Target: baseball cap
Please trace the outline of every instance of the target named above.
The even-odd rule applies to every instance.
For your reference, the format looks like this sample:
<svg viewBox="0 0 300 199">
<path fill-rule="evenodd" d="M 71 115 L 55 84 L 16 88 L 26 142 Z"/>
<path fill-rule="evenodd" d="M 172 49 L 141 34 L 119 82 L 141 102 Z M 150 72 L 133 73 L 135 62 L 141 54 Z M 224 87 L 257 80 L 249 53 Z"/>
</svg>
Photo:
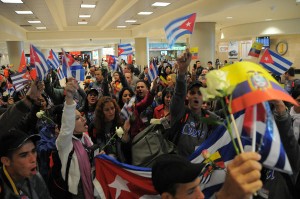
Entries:
<svg viewBox="0 0 300 199">
<path fill-rule="evenodd" d="M 97 89 L 93 88 L 92 88 L 87 91 L 87 95 L 88 95 L 92 92 L 95 92 L 98 96 L 99 93 Z"/>
<path fill-rule="evenodd" d="M 190 83 L 188 87 L 188 91 L 195 87 L 202 87 L 202 83 L 199 81 L 194 81 Z"/>
<path fill-rule="evenodd" d="M 172 185 L 178 183 L 188 183 L 193 181 L 199 176 L 205 165 L 205 164 L 200 163 L 196 164 L 190 162 L 190 161 L 183 157 L 175 154 L 163 154 L 157 158 L 152 168 L 152 181 L 154 186 L 156 190 L 157 191 L 161 194 L 169 189 L 171 184 Z"/>
<path fill-rule="evenodd" d="M 0 136 L 0 157 L 5 156 L 7 155 L 9 151 L 12 151 L 17 149 L 21 147 L 29 140 L 30 140 L 35 143 L 36 141 L 40 140 L 40 136 L 36 134 L 30 135 L 29 135 L 22 131 L 14 129 L 13 129 Z"/>
</svg>

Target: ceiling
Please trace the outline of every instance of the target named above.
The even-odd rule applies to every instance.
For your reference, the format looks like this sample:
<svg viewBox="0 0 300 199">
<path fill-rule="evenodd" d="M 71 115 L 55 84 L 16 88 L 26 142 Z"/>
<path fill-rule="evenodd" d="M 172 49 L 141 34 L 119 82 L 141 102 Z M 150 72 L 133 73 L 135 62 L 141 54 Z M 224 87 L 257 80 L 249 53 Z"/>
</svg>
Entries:
<svg viewBox="0 0 300 199">
<path fill-rule="evenodd" d="M 259 22 L 263 22 L 267 19 L 278 20 L 300 18 L 300 5 L 296 5 L 296 0 L 157 0 L 170 3 L 168 7 L 153 7 L 152 5 L 156 0 L 22 0 L 24 4 L 9 4 L 0 2 L 0 20 L 1 24 L 6 24 L 0 30 L 0 53 L 7 51 L 5 41 L 10 41 L 21 40 L 25 41 L 25 50 L 32 43 L 41 48 L 59 48 L 63 47 L 70 50 L 90 50 L 113 45 L 120 42 L 125 43 L 129 42 L 133 43 L 135 37 L 148 37 L 151 42 L 164 42 L 165 38 L 163 27 L 172 20 L 184 15 L 197 12 L 197 22 L 216 22 L 216 30 L 240 24 Z M 16 14 L 16 10 L 30 10 L 34 13 L 30 15 L 20 15 Z M 79 7 L 82 3 L 87 4 L 96 4 L 96 7 L 87 9 Z M 146 16 L 136 14 L 142 11 L 149 11 L 154 13 Z M 31 24 L 27 22 L 30 20 L 40 20 L 41 24 Z M 91 18 L 79 18 L 79 15 L 91 15 Z M 125 20 L 134 20 L 138 21 L 126 24 Z M 87 25 L 79 25 L 78 22 L 86 21 Z M 46 27 L 46 30 L 37 30 L 36 27 Z M 126 26 L 126 28 L 117 28 L 117 26 Z M 183 36 L 181 41 L 186 41 Z M 230 20 L 226 17 L 232 17 Z"/>
</svg>

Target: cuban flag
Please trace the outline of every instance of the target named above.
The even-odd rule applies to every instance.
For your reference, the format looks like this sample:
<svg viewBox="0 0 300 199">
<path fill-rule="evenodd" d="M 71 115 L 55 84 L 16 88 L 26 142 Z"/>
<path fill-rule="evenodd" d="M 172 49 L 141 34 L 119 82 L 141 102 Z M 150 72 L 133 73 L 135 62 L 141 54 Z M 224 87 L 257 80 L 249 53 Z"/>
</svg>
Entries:
<svg viewBox="0 0 300 199">
<path fill-rule="evenodd" d="M 57 69 L 59 66 L 60 65 L 59 60 L 57 56 L 53 50 L 52 49 L 49 51 L 49 55 L 47 61 L 47 62 L 52 68 L 53 69 Z"/>
<path fill-rule="evenodd" d="M 42 52 L 37 49 L 34 45 L 30 45 L 32 46 L 29 48 L 33 49 L 30 51 L 33 53 L 34 61 L 35 69 L 36 67 L 37 76 L 39 79 L 40 80 L 44 80 L 47 74 L 51 68 L 47 63 L 47 61 L 45 57 Z"/>
<path fill-rule="evenodd" d="M 121 163 L 117 161 L 111 157 L 106 155 L 98 155 L 95 159 L 96 177 L 94 181 L 95 190 L 99 193 L 101 199 L 120 198 L 127 198 L 134 199 L 145 198 L 143 199 L 151 198 L 156 199 L 160 198 L 159 194 L 155 190 L 152 183 L 151 176 L 151 168 L 147 168 L 139 167 Z"/>
<path fill-rule="evenodd" d="M 268 49 L 266 49 L 263 54 L 261 58 L 260 63 L 263 67 L 270 71 L 274 74 L 277 75 L 281 75 L 287 71 L 292 65 L 293 63 L 279 55 L 272 51 Z"/>
<path fill-rule="evenodd" d="M 125 121 L 131 117 L 133 113 L 134 109 L 134 106 L 133 106 L 136 100 L 135 96 L 134 96 L 128 101 L 130 102 L 124 103 L 123 109 L 122 107 L 120 115 L 121 115 L 121 116 L 124 120 Z"/>
<path fill-rule="evenodd" d="M 63 74 L 62 66 L 59 66 L 57 69 L 57 75 L 60 81 L 61 80 L 65 78 L 64 72 Z"/>
<path fill-rule="evenodd" d="M 158 76 L 158 70 L 155 62 L 150 62 L 149 66 L 148 67 L 148 75 L 151 82 Z"/>
<path fill-rule="evenodd" d="M 116 66 L 118 66 L 117 63 L 117 57 L 113 55 L 107 55 L 106 58 L 108 65 L 111 66 L 112 71 L 116 71 L 118 67 Z"/>
<path fill-rule="evenodd" d="M 13 84 L 15 86 L 17 85 L 26 83 L 31 80 L 31 78 L 27 70 L 24 71 L 20 73 L 17 73 L 13 74 L 10 76 Z"/>
<path fill-rule="evenodd" d="M 66 52 L 62 49 L 63 54 L 62 59 L 62 66 L 63 72 L 65 76 L 65 77 L 69 78 L 70 77 L 74 77 L 76 80 L 81 81 L 85 80 L 84 79 L 84 75 L 85 71 L 81 64 L 74 59 L 70 54 L 66 54 Z M 83 80 L 82 79 L 82 72 L 83 74 Z M 77 71 L 78 70 L 80 71 Z M 77 72 L 74 72 L 75 71 Z"/>
<path fill-rule="evenodd" d="M 118 56 L 123 55 L 128 55 L 133 54 L 133 49 L 131 45 L 132 44 L 127 43 L 129 44 L 118 44 Z"/>
<path fill-rule="evenodd" d="M 179 37 L 186 34 L 192 34 L 193 31 L 196 18 L 196 13 L 193 13 L 179 18 L 172 21 L 168 24 L 165 27 L 165 29 L 166 37 L 169 43 L 169 47 L 171 48 Z"/>
</svg>

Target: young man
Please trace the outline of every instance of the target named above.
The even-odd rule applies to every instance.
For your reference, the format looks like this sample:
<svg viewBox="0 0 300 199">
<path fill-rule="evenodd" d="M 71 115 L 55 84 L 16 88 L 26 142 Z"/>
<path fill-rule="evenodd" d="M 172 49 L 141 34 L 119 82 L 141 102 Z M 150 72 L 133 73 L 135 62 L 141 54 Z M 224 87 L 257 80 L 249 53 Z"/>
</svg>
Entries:
<svg viewBox="0 0 300 199">
<path fill-rule="evenodd" d="M 17 199 L 21 198 L 40 199 L 49 199 L 51 198 L 48 192 L 46 185 L 41 176 L 37 170 L 37 155 L 35 146 L 34 142 L 40 139 L 38 135 L 29 135 L 21 131 L 17 130 L 12 130 L 2 135 L 0 139 L 0 153 L 1 163 L 4 165 L 0 169 L 0 198 L 7 199 Z"/>
<path fill-rule="evenodd" d="M 204 165 L 200 163 L 196 164 L 192 163 L 184 157 L 172 154 L 164 154 L 159 157 L 154 164 L 152 170 L 152 181 L 155 188 L 161 196 L 162 199 L 204 199 L 204 195 L 199 187 L 200 181 L 199 175 L 201 174 Z M 235 157 L 232 162 L 227 165 L 227 173 L 223 187 L 211 198 L 224 199 L 237 199 L 250 198 L 250 196 L 262 187 L 262 182 L 260 179 L 260 171 L 262 167 L 258 161 L 261 157 L 257 153 L 251 152 L 246 152 Z"/>
<path fill-rule="evenodd" d="M 202 85 L 198 81 L 190 83 L 188 88 L 188 92 L 185 90 L 187 89 L 185 77 L 187 70 L 191 60 L 191 54 L 188 52 L 181 57 L 177 60 L 178 66 L 178 74 L 175 87 L 175 91 L 172 99 L 170 108 L 171 120 L 171 125 L 175 130 L 170 131 L 170 140 L 177 145 L 178 154 L 188 158 L 202 142 L 207 138 L 209 134 L 207 125 L 203 123 L 200 119 L 202 113 L 201 108 L 203 102 L 201 93 L 199 89 Z M 179 127 L 175 126 L 180 123 L 184 123 Z M 187 106 L 185 106 L 185 99 L 187 102 Z"/>
</svg>

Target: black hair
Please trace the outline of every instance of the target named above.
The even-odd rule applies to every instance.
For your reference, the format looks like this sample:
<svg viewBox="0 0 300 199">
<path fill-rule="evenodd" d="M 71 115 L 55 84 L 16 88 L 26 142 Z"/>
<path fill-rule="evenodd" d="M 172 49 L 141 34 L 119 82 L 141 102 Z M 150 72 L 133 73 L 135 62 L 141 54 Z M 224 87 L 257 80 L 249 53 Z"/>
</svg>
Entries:
<svg viewBox="0 0 300 199">
<path fill-rule="evenodd" d="M 295 76 L 295 69 L 292 67 L 290 67 L 287 71 L 288 75 L 291 76 Z"/>
<path fill-rule="evenodd" d="M 50 106 L 49 105 L 49 103 L 48 99 L 45 94 L 42 93 L 41 95 L 44 99 L 46 102 L 46 107 Z"/>
<path fill-rule="evenodd" d="M 208 61 L 208 63 L 212 64 L 212 61 Z"/>
<path fill-rule="evenodd" d="M 135 94 L 133 90 L 131 88 L 127 87 L 123 87 L 120 91 L 118 97 L 118 104 L 121 109 L 123 108 L 124 104 L 122 100 L 122 96 L 125 91 L 128 90 L 133 97 Z"/>
<path fill-rule="evenodd" d="M 126 64 L 127 67 L 130 71 L 132 74 L 134 71 L 134 66 L 131 64 Z"/>
<path fill-rule="evenodd" d="M 167 94 L 171 94 L 173 97 L 174 91 L 174 89 L 172 88 L 167 88 L 169 87 L 165 88 L 162 92 L 162 104 L 164 104 L 164 99 Z"/>
<path fill-rule="evenodd" d="M 136 84 L 136 86 L 139 82 L 143 82 L 146 86 L 149 90 L 150 89 L 150 85 L 149 82 L 146 81 L 142 79 L 141 79 L 137 81 Z"/>
</svg>

